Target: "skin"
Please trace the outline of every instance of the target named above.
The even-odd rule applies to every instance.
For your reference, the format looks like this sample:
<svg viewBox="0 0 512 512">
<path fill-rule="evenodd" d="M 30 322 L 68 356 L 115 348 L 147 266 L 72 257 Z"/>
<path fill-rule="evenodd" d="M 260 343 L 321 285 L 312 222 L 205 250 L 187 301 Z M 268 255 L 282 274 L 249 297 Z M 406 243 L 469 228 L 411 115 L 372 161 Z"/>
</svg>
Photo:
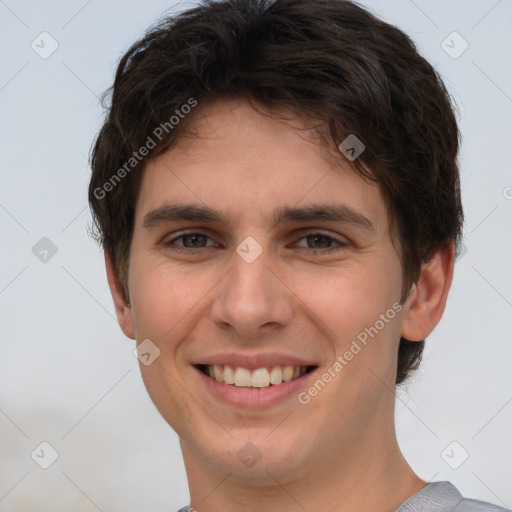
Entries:
<svg viewBox="0 0 512 512">
<path fill-rule="evenodd" d="M 259 113 L 243 100 L 205 105 L 189 125 L 196 135 L 182 136 L 169 151 L 147 163 L 137 204 L 128 275 L 130 306 L 125 303 L 111 260 L 106 256 L 107 274 L 122 332 L 139 343 L 149 338 L 162 352 L 150 366 L 140 365 L 145 385 L 158 410 L 180 438 L 193 507 L 200 512 L 225 510 L 312 511 L 395 510 L 402 502 L 426 485 L 407 464 L 398 447 L 394 422 L 396 360 L 400 335 L 417 342 L 429 335 L 442 316 L 453 273 L 454 244 L 441 248 L 424 267 L 402 310 L 305 406 L 294 396 L 266 409 L 246 410 L 223 403 L 208 392 L 191 363 L 202 356 L 225 352 L 285 352 L 317 362 L 320 374 L 349 349 L 351 342 L 401 298 L 402 268 L 390 231 L 386 207 L 379 188 L 362 180 L 340 153 L 336 166 L 321 147 L 297 129 L 305 125 L 298 119 L 284 121 Z M 301 206 L 309 204 L 340 203 L 365 216 L 373 226 L 372 230 L 345 222 L 323 221 L 274 224 L 269 213 L 280 206 Z M 207 205 L 225 214 L 225 222 L 172 221 L 143 226 L 147 212 L 173 202 Z M 251 235 L 264 250 L 250 265 L 236 253 L 237 245 Z M 249 441 L 261 452 L 261 459 L 250 468 L 241 463 L 236 453 Z M 209 236 L 193 240 L 178 238 L 184 230 Z M 331 238 L 316 240 L 308 235 L 319 232 Z M 329 247 L 340 247 L 339 252 L 321 253 Z M 193 254 L 175 252 L 177 247 L 190 249 Z"/>
</svg>

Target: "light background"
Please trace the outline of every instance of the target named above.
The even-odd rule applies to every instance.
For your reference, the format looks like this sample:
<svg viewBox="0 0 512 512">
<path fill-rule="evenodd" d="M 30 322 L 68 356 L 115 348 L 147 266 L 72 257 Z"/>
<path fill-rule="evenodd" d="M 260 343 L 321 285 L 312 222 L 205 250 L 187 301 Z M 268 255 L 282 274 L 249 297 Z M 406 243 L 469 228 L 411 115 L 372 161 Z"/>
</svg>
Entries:
<svg viewBox="0 0 512 512">
<path fill-rule="evenodd" d="M 86 198 L 89 147 L 100 125 L 102 113 L 97 97 L 111 84 L 116 62 L 124 52 L 173 2 L 158 0 L 142 2 L 63 0 L 55 1 L 0 0 L 1 65 L 0 70 L 0 114 L 1 118 L 0 193 L 1 264 L 0 269 L 0 512 L 35 511 L 174 511 L 189 502 L 188 488 L 177 436 L 161 418 L 146 393 L 133 351 L 134 342 L 124 337 L 117 324 L 104 273 L 102 253 L 86 233 L 90 218 Z M 465 217 L 465 252 L 457 261 L 454 283 L 444 318 L 428 341 L 423 365 L 413 382 L 397 393 L 397 427 L 400 446 L 411 465 L 423 480 L 451 480 L 464 495 L 512 508 L 512 341 L 510 331 L 512 312 L 512 175 L 509 155 L 512 138 L 512 0 L 362 1 L 381 17 L 405 30 L 443 76 L 458 106 L 463 142 L 460 160 Z M 60 456 L 47 470 L 39 468 L 30 454 L 42 441 L 50 442 Z M 58 50 L 45 60 L 30 47 L 33 40 L 42 47 L 40 32 L 47 31 L 58 43 Z M 44 264 L 31 249 L 43 237 L 48 237 L 59 251 Z M 464 42 L 453 35 L 442 45 L 443 39 L 456 30 L 470 45 L 457 59 L 446 54 L 460 50 Z M 466 449 L 470 456 L 457 470 L 449 467 L 461 461 Z"/>
</svg>

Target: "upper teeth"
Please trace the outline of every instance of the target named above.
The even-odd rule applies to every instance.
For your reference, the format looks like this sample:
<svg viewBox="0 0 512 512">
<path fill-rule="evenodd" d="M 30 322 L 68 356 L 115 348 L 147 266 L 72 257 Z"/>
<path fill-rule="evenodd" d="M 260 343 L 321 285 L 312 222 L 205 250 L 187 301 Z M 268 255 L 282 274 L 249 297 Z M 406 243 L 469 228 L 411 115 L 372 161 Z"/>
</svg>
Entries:
<svg viewBox="0 0 512 512">
<path fill-rule="evenodd" d="M 273 366 L 270 371 L 267 367 L 258 368 L 252 371 L 246 368 L 240 367 L 233 367 L 226 365 L 207 365 L 206 369 L 206 373 L 217 381 L 241 387 L 256 387 L 260 388 L 267 387 L 271 384 L 275 385 L 292 380 L 301 376 L 307 371 L 307 367 L 302 366 Z"/>
</svg>

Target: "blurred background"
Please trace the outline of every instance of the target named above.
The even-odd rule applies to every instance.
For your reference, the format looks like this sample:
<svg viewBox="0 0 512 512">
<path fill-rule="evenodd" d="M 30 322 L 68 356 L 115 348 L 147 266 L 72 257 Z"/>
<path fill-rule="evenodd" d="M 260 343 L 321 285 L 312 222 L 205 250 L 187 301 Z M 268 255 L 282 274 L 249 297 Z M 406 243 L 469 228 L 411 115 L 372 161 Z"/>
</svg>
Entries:
<svg viewBox="0 0 512 512">
<path fill-rule="evenodd" d="M 117 59 L 164 13 L 192 6 L 194 2 L 97 0 L 0 0 L 0 117 L 0 238 L 0 512 L 36 511 L 173 512 L 190 501 L 178 437 L 162 419 L 146 393 L 133 352 L 134 342 L 124 337 L 117 323 L 105 276 L 102 252 L 88 234 L 90 219 L 86 196 L 89 177 L 88 153 L 103 116 L 98 97 L 112 82 Z M 399 443 L 407 459 L 420 477 L 429 481 L 450 480 L 464 495 L 512 508 L 512 338 L 509 326 L 512 316 L 512 168 L 509 154 L 512 137 L 512 0 L 365 0 L 360 3 L 407 32 L 443 77 L 457 106 L 463 140 L 460 158 L 462 188 L 466 217 L 464 248 L 457 263 L 453 287 L 443 320 L 427 342 L 423 365 L 412 382 L 397 391 L 396 417 Z"/>
</svg>

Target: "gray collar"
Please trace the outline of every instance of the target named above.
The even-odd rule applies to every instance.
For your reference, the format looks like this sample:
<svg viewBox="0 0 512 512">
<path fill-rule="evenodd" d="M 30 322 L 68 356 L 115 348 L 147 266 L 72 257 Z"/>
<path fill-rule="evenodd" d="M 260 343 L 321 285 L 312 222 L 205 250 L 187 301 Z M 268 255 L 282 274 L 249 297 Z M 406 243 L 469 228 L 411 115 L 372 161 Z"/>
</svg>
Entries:
<svg viewBox="0 0 512 512">
<path fill-rule="evenodd" d="M 461 493 L 449 482 L 443 481 L 430 483 L 406 500 L 395 512 L 448 512 L 453 510 L 463 499 Z"/>
</svg>

